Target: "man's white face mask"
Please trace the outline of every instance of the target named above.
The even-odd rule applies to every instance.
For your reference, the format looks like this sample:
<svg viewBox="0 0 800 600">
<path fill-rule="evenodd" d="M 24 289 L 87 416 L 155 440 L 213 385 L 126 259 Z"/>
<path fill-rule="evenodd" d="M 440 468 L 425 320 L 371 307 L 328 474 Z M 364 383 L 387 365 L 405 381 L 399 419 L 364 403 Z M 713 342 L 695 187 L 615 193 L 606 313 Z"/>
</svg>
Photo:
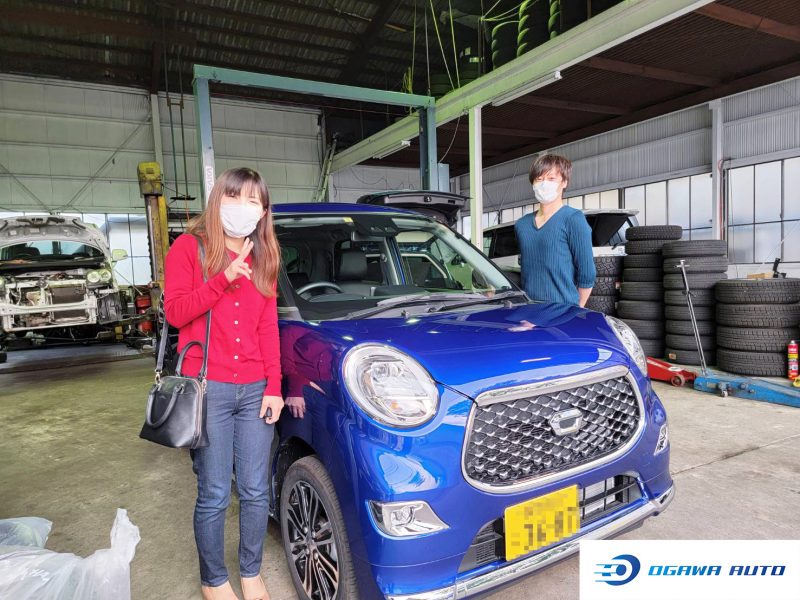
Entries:
<svg viewBox="0 0 800 600">
<path fill-rule="evenodd" d="M 532 188 L 536 199 L 543 204 L 549 204 L 557 199 L 559 192 L 559 182 L 550 180 L 545 180 L 533 184 Z"/>
<path fill-rule="evenodd" d="M 253 204 L 227 203 L 223 203 L 220 207 L 220 215 L 225 233 L 232 238 L 242 238 L 251 234 L 255 229 L 263 213 L 262 207 Z"/>
</svg>

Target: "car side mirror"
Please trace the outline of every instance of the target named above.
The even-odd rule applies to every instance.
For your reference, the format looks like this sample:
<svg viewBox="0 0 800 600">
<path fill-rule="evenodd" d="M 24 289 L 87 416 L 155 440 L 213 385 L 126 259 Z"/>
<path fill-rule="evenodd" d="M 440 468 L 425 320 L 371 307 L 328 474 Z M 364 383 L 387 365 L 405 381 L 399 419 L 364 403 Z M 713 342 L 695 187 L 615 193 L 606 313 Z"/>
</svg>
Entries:
<svg viewBox="0 0 800 600">
<path fill-rule="evenodd" d="M 518 255 L 517 259 L 517 263 L 520 267 L 521 265 L 521 255 L 522 254 Z"/>
<path fill-rule="evenodd" d="M 122 249 L 114 249 L 111 254 L 112 262 L 119 262 L 124 260 L 128 258 L 128 254 L 126 250 Z"/>
</svg>

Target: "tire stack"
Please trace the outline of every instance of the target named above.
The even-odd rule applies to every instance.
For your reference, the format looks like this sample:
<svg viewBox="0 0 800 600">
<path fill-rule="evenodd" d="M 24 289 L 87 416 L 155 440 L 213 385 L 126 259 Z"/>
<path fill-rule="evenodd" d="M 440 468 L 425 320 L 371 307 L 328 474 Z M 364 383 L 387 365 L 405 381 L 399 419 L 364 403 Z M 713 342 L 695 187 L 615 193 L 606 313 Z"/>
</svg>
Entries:
<svg viewBox="0 0 800 600">
<path fill-rule="evenodd" d="M 616 304 L 619 297 L 619 290 L 623 264 L 623 256 L 595 256 L 594 260 L 596 271 L 596 278 L 592 293 L 585 307 L 611 316 L 616 316 Z"/>
<path fill-rule="evenodd" d="M 717 365 L 720 369 L 741 375 L 785 377 L 787 373 L 787 345 L 792 339 L 800 342 L 800 279 L 795 278 L 777 279 L 736 279 L 717 283 L 714 296 L 717 302 Z"/>
<path fill-rule="evenodd" d="M 667 243 L 681 238 L 683 232 L 680 226 L 663 225 L 631 227 L 626 230 L 626 254 L 623 263 L 622 282 L 620 292 L 621 299 L 617 305 L 617 314 L 637 335 L 647 356 L 656 358 L 664 356 L 664 304 L 662 247 Z"/>
<path fill-rule="evenodd" d="M 663 246 L 664 266 L 665 336 L 665 357 L 670 361 L 687 365 L 701 365 L 700 356 L 692 327 L 682 274 L 679 265 L 682 258 L 685 262 L 685 266 L 703 352 L 708 365 L 716 364 L 716 333 L 714 287 L 718 282 L 727 278 L 726 272 L 728 267 L 727 242 L 718 240 L 693 240 L 671 242 Z"/>
</svg>

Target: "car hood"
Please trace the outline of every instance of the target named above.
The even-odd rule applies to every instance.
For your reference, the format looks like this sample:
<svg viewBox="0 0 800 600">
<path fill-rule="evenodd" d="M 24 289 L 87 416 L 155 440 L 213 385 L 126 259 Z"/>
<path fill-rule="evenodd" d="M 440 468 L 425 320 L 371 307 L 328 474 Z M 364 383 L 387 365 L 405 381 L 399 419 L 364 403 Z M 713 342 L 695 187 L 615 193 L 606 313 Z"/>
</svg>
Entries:
<svg viewBox="0 0 800 600">
<path fill-rule="evenodd" d="M 503 308 L 482 308 L 468 312 L 456 311 L 409 318 L 378 318 L 320 322 L 320 327 L 352 345 L 370 342 L 390 345 L 412 356 L 422 364 L 437 382 L 452 388 L 473 399 L 488 390 L 574 375 L 608 366 L 621 365 L 630 366 L 630 358 L 601 314 L 572 306 L 548 303 L 536 303 Z"/>
</svg>

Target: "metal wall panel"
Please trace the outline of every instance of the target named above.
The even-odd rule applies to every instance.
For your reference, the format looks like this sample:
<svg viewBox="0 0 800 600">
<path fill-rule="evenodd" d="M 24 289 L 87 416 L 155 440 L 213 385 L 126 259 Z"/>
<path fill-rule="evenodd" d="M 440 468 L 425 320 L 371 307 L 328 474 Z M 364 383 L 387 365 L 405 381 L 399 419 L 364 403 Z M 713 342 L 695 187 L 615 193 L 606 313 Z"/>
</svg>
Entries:
<svg viewBox="0 0 800 600">
<path fill-rule="evenodd" d="M 143 212 L 135 168 L 139 162 L 154 160 L 154 144 L 151 121 L 149 95 L 142 90 L 0 74 L 0 211 L 14 212 L 52 209 L 81 212 Z M 251 166 L 266 177 L 274 202 L 309 201 L 318 183 L 321 152 L 317 110 L 288 108 L 260 103 L 211 98 L 217 173 L 233 166 Z M 185 193 L 183 149 L 185 140 L 188 194 L 199 198 L 198 168 L 192 96 L 184 96 L 184 133 L 181 137 L 179 107 L 172 106 L 179 192 Z M 167 196 L 176 195 L 172 137 L 166 97 L 160 94 L 159 106 Z M 199 199 L 189 206 L 199 208 Z M 173 103 L 180 97 L 171 95 Z"/>
<path fill-rule="evenodd" d="M 329 201 L 334 202 L 355 202 L 357 198 L 364 194 L 383 190 L 420 189 L 421 185 L 420 170 L 415 168 L 408 169 L 371 166 L 356 166 L 340 170 L 331 174 L 329 184 Z"/>
</svg>

